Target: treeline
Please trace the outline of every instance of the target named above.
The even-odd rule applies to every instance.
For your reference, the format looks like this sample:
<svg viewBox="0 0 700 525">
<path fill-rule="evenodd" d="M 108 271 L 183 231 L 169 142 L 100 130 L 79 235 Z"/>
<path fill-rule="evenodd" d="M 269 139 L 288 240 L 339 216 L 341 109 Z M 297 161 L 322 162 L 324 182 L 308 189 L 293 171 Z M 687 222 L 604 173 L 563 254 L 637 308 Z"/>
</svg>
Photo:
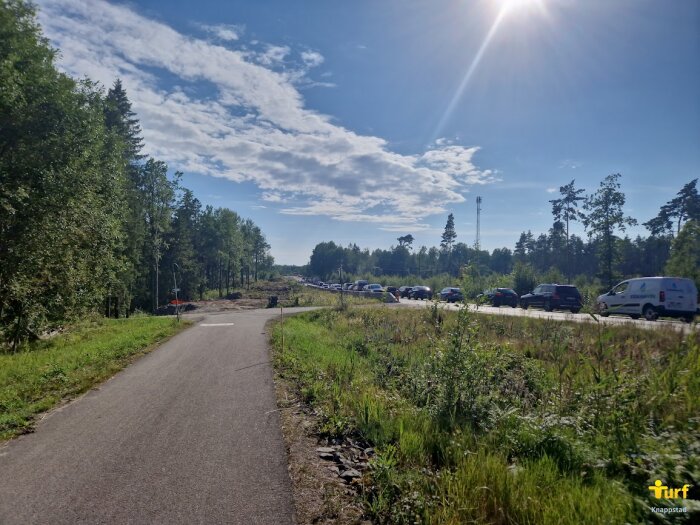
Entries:
<svg viewBox="0 0 700 525">
<path fill-rule="evenodd" d="M 625 200 L 619 173 L 605 178 L 593 193 L 585 195 L 585 190 L 576 188 L 574 180 L 559 188 L 559 198 L 549 200 L 554 221 L 549 231 L 536 236 L 530 231 L 523 232 L 513 248 L 497 248 L 490 252 L 457 241 L 452 213 L 448 218 L 439 246 L 413 248 L 414 237 L 410 234 L 397 238 L 398 244 L 388 249 L 364 250 L 354 243 L 344 247 L 331 242 L 319 243 L 313 250 L 305 273 L 326 279 L 336 276 L 341 265 L 346 273 L 354 275 L 371 275 L 414 276 L 425 279 L 444 274 L 457 278 L 468 276 L 473 283 L 506 283 L 497 276 L 510 276 L 511 287 L 514 281 L 531 283 L 541 278 L 553 282 L 573 282 L 593 284 L 605 289 L 621 278 L 667 274 L 694 278 L 700 287 L 700 201 L 696 179 L 684 185 L 673 199 L 661 207 L 657 215 L 642 224 L 650 231 L 648 237 L 624 235 L 627 228 L 638 221 L 622 213 Z M 585 228 L 586 238 L 569 233 L 573 222 L 580 222 Z"/>
<path fill-rule="evenodd" d="M 44 329 L 98 310 L 125 316 L 135 309 L 151 311 L 171 297 L 175 277 L 183 298 L 193 298 L 212 288 L 221 292 L 269 270 L 273 263 L 265 237 L 252 221 L 243 219 L 232 210 L 204 207 L 180 182 L 180 174 L 169 177 L 166 163 L 142 155 L 141 128 L 119 79 L 107 93 L 88 78 L 78 82 L 55 69 L 55 52 L 41 34 L 32 6 L 21 0 L 0 1 L 0 225 L 0 336 L 14 346 L 25 337 L 37 337 Z"/>
</svg>

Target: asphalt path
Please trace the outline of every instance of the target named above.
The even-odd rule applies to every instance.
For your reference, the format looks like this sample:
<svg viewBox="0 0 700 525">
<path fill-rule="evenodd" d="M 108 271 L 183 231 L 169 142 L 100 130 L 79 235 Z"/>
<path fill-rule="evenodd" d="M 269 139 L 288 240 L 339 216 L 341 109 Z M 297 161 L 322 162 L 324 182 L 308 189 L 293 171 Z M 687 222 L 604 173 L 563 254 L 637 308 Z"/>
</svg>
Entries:
<svg viewBox="0 0 700 525">
<path fill-rule="evenodd" d="M 593 318 L 590 314 L 582 313 L 574 314 L 567 311 L 558 311 L 548 312 L 534 308 L 524 309 L 507 306 L 497 307 L 481 305 L 477 308 L 475 304 L 468 304 L 472 310 L 479 313 L 488 314 L 534 318 L 576 322 L 590 322 L 595 323 L 596 319 L 601 323 L 608 325 L 623 326 L 633 326 L 645 329 L 673 329 L 687 333 L 700 328 L 698 323 L 686 323 L 676 320 L 669 320 L 661 319 L 654 321 L 634 320 L 626 316 L 614 316 L 604 317 L 597 315 Z M 402 298 L 399 304 L 407 307 L 422 308 L 432 305 L 432 301 Z M 464 305 L 456 303 L 439 302 L 440 306 L 447 309 L 456 310 Z"/>
<path fill-rule="evenodd" d="M 281 525 L 294 523 L 293 499 L 274 392 L 273 375 L 264 327 L 280 310 L 256 310 L 210 315 L 80 398 L 50 413 L 37 425 L 36 432 L 10 441 L 0 447 L 0 525 L 23 524 L 268 524 Z"/>
</svg>

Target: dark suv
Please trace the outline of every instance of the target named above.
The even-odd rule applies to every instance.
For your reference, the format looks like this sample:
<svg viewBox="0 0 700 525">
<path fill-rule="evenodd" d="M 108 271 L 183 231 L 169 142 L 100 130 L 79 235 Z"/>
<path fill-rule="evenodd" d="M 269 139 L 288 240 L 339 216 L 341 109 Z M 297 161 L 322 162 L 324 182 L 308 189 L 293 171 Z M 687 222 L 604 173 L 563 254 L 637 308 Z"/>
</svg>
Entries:
<svg viewBox="0 0 700 525">
<path fill-rule="evenodd" d="M 409 299 L 428 299 L 428 300 L 432 299 L 432 292 L 430 288 L 425 286 L 415 286 L 410 290 L 409 295 Z"/>
<path fill-rule="evenodd" d="M 577 288 L 573 285 L 543 284 L 536 287 L 534 291 L 520 297 L 520 305 L 524 310 L 531 306 L 544 308 L 547 312 L 555 309 L 564 310 L 569 310 L 573 313 L 578 313 L 582 306 L 581 296 Z"/>
<path fill-rule="evenodd" d="M 493 289 L 487 290 L 477 298 L 497 307 L 504 305 L 508 305 L 514 308 L 518 305 L 518 301 L 519 299 L 517 294 L 514 290 L 507 288 L 497 288 Z"/>
<path fill-rule="evenodd" d="M 400 297 L 403 298 L 408 298 L 410 292 L 413 287 L 411 286 L 401 286 L 400 288 L 399 286 Z"/>
<path fill-rule="evenodd" d="M 459 288 L 447 287 L 443 289 L 439 292 L 440 300 L 445 301 L 449 303 L 454 302 L 460 302 L 464 300 L 463 294 Z"/>
</svg>

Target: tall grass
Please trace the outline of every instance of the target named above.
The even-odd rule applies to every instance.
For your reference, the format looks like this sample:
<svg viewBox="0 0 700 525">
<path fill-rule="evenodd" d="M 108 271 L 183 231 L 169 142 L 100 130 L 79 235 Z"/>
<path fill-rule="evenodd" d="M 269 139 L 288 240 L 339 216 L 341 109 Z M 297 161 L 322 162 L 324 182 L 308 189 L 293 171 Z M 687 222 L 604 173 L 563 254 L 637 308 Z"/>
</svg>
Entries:
<svg viewBox="0 0 700 525">
<path fill-rule="evenodd" d="M 377 448 L 378 454 L 367 477 L 364 496 L 369 514 L 380 523 L 617 523 L 664 520 L 648 508 L 679 503 L 653 499 L 647 487 L 659 478 L 672 487 L 699 483 L 700 346 L 698 336 L 659 331 L 472 314 L 467 311 L 449 312 L 435 308 L 422 311 L 365 308 L 345 311 L 319 311 L 285 320 L 285 348 L 282 352 L 278 331 L 273 332 L 278 370 L 298 383 L 304 397 L 322 416 L 320 431 L 331 437 L 350 433 Z M 696 518 L 692 513 L 673 516 L 676 524 Z"/>
<path fill-rule="evenodd" d="M 75 326 L 66 333 L 45 341 L 39 341 L 24 347 L 21 352 L 12 354 L 0 354 L 0 441 L 31 430 L 36 415 L 53 407 L 63 399 L 82 393 L 98 383 L 110 377 L 129 363 L 136 356 L 148 351 L 156 343 L 176 333 L 190 323 L 184 322 L 178 323 L 170 318 L 141 316 L 129 319 L 98 319 L 87 321 Z"/>
</svg>

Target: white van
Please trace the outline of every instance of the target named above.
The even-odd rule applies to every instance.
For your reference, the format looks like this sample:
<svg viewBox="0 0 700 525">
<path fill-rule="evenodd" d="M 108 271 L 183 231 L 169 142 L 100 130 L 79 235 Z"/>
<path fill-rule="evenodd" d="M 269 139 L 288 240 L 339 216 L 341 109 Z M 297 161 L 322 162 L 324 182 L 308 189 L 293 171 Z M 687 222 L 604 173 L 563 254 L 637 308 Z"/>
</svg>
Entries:
<svg viewBox="0 0 700 525">
<path fill-rule="evenodd" d="M 636 319 L 642 316 L 648 320 L 656 320 L 659 316 L 680 318 L 687 322 L 692 322 L 698 310 L 698 292 L 693 280 L 687 278 L 665 277 L 644 277 L 623 281 L 606 294 L 600 295 L 597 299 L 598 312 L 603 316 L 607 316 L 611 314 L 624 314 Z"/>
</svg>

